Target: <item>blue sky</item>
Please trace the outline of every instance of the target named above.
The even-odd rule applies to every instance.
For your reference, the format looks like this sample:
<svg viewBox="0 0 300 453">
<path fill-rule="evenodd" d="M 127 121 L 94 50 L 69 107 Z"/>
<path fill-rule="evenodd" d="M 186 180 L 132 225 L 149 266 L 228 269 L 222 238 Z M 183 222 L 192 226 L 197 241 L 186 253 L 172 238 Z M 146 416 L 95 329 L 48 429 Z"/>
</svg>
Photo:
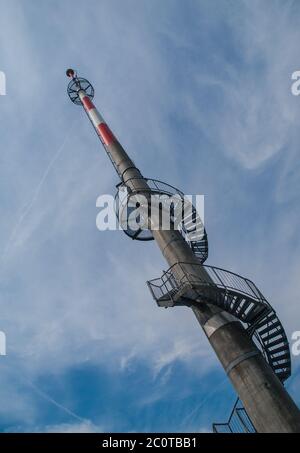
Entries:
<svg viewBox="0 0 300 453">
<path fill-rule="evenodd" d="M 7 335 L 7 357 L 0 357 L 0 430 L 8 431 L 208 431 L 212 421 L 225 421 L 236 396 L 189 309 L 159 309 L 151 298 L 145 282 L 160 275 L 166 266 L 155 243 L 132 242 L 121 232 L 99 232 L 96 228 L 96 198 L 103 193 L 113 193 L 117 178 L 84 113 L 67 99 L 65 68 L 74 67 L 94 84 L 96 92 L 95 102 L 113 130 L 145 175 L 171 183 L 187 193 L 205 195 L 205 219 L 210 245 L 209 263 L 234 271 L 253 279 L 277 311 L 289 335 L 300 328 L 299 285 L 300 172 L 299 159 L 299 136 L 300 99 L 291 95 L 291 73 L 299 69 L 300 6 L 298 1 L 144 0 L 32 1 L 0 1 L 0 70 L 6 73 L 8 95 L 0 97 L 1 148 L 0 183 L 0 265 L 1 329 Z M 300 358 L 293 357 L 293 374 L 286 386 L 299 404 Z"/>
</svg>

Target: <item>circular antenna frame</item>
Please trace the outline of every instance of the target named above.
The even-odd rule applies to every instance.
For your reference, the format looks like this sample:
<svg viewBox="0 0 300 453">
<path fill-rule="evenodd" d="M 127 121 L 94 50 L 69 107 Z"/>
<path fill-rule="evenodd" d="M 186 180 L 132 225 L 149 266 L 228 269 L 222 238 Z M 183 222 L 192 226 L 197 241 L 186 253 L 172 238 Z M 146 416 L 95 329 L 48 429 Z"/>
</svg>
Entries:
<svg viewBox="0 0 300 453">
<path fill-rule="evenodd" d="M 92 85 L 91 85 L 89 81 L 83 78 L 80 78 L 74 75 L 74 76 L 68 85 L 67 92 L 70 99 L 73 103 L 77 105 L 81 105 L 82 104 L 79 96 L 79 91 L 83 90 L 88 97 L 92 100 L 94 97 L 94 89 Z M 72 71 L 75 75 L 75 72 L 71 69 L 66 71 Z"/>
</svg>

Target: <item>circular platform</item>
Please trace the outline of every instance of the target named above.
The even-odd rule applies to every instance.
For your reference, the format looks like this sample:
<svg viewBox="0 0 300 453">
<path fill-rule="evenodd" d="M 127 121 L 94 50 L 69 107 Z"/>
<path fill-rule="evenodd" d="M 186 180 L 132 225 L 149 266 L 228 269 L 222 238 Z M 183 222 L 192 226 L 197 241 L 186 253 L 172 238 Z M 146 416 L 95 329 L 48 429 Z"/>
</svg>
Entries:
<svg viewBox="0 0 300 453">
<path fill-rule="evenodd" d="M 117 217 L 120 225 L 126 235 L 135 240 L 145 241 L 154 240 L 153 235 L 147 224 L 149 216 L 151 216 L 151 206 L 148 210 L 143 221 L 143 217 L 138 219 L 139 224 L 144 226 L 141 228 L 130 228 L 128 220 L 134 213 L 139 206 L 139 196 L 160 195 L 162 210 L 165 204 L 166 209 L 170 211 L 171 220 L 177 230 L 179 230 L 185 240 L 189 245 L 198 259 L 202 263 L 208 258 L 208 244 L 207 235 L 203 223 L 199 214 L 191 202 L 184 196 L 183 192 L 172 186 L 163 182 L 153 179 L 145 178 L 149 187 L 148 190 L 133 189 L 129 190 L 127 185 L 122 183 L 117 186 L 118 190 L 115 199 L 115 208 Z M 134 186 L 135 180 L 131 180 L 130 187 Z M 177 213 L 182 214 L 177 222 Z M 143 211 L 139 210 L 141 216 L 143 216 Z M 137 179 L 137 187 L 140 186 Z M 172 204 L 169 203 L 172 196 Z"/>
<path fill-rule="evenodd" d="M 94 89 L 92 85 L 91 85 L 89 81 L 83 78 L 74 77 L 69 83 L 67 88 L 67 92 L 69 97 L 73 103 L 77 105 L 81 105 L 82 104 L 79 96 L 79 92 L 80 90 L 84 90 L 86 95 L 92 100 L 94 96 Z"/>
</svg>

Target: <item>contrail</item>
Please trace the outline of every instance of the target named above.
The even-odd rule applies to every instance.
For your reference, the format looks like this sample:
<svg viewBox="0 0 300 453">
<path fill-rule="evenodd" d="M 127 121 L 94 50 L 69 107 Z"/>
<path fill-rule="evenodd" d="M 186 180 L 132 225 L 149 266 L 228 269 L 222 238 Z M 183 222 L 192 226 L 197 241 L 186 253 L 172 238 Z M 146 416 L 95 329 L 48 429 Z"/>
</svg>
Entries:
<svg viewBox="0 0 300 453">
<path fill-rule="evenodd" d="M 60 156 L 63 151 L 66 144 L 72 132 L 77 121 L 74 121 L 66 135 L 61 145 L 56 153 L 50 162 L 42 176 L 42 177 L 37 186 L 35 190 L 32 198 L 30 202 L 23 207 L 22 211 L 23 211 L 21 215 L 15 225 L 10 235 L 0 261 L 0 265 L 2 264 L 6 257 L 17 233 L 24 220 L 30 212 L 34 204 L 38 197 L 42 187 L 46 180 L 52 168 Z"/>
<path fill-rule="evenodd" d="M 81 417 L 54 399 L 46 393 L 37 387 L 31 382 L 27 380 L 26 381 L 27 385 L 31 387 L 36 393 L 44 399 L 63 411 L 75 419 L 80 422 L 88 423 L 92 425 L 96 428 L 97 428 L 92 422 L 91 420 L 87 419 L 85 419 Z"/>
<path fill-rule="evenodd" d="M 90 419 L 84 418 L 80 416 L 68 408 L 57 401 L 51 396 L 40 389 L 31 381 L 27 378 L 23 377 L 18 373 L 18 380 L 29 387 L 44 400 L 55 406 L 77 421 L 83 423 L 87 423 L 94 428 L 99 431 L 99 429 Z M 11 368 L 6 364 L 4 367 L 9 374 L 13 374 Z M 19 354 L 15 354 L 20 357 Z"/>
<path fill-rule="evenodd" d="M 201 407 L 221 389 L 227 381 L 227 377 L 220 382 L 216 388 L 215 388 L 205 396 L 203 400 L 193 409 L 191 411 L 189 414 L 187 414 L 182 423 L 183 428 L 184 427 L 186 426 L 188 422 L 191 423 L 194 417 Z"/>
<path fill-rule="evenodd" d="M 43 174 L 35 190 L 32 198 L 30 202 L 23 207 L 21 215 L 17 221 L 10 235 L 0 261 L 0 265 L 2 264 L 6 257 L 17 233 L 24 220 L 30 212 L 34 204 L 38 197 L 42 187 L 46 180 L 51 170 L 63 151 L 66 144 L 77 122 L 78 121 L 74 121 L 66 135 L 61 145 L 50 162 Z M 88 423 L 98 429 L 91 420 L 81 417 L 57 401 L 49 395 L 40 389 L 34 384 L 30 381 L 24 378 L 22 380 L 29 386 L 33 389 L 32 390 L 45 400 L 54 405 L 61 410 L 73 418 L 82 423 Z"/>
</svg>

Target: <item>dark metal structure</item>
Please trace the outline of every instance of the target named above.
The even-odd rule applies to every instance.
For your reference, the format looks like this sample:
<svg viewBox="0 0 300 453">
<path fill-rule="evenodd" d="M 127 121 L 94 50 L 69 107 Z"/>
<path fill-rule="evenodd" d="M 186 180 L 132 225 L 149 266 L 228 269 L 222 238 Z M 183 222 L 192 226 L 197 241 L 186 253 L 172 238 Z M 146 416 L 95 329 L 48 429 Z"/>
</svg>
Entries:
<svg viewBox="0 0 300 453">
<path fill-rule="evenodd" d="M 126 224 L 124 231 L 132 239 L 146 241 L 155 239 L 170 268 L 160 277 L 147 282 L 152 295 L 159 307 L 187 306 L 191 308 L 216 353 L 239 396 L 227 423 L 213 425 L 214 432 L 292 432 L 300 432 L 300 411 L 284 388 L 282 383 L 291 375 L 291 360 L 288 341 L 282 325 L 275 311 L 252 281 L 229 271 L 204 264 L 208 256 L 208 239 L 201 218 L 192 202 L 187 204 L 181 221 L 177 224 L 174 214 L 185 198 L 181 191 L 170 185 L 156 180 L 143 177 L 141 173 L 112 132 L 92 102 L 94 95 L 94 89 L 88 81 L 78 77 L 74 70 L 68 69 L 67 74 L 71 79 L 68 88 L 68 95 L 73 103 L 83 106 L 111 161 L 121 181 L 118 185 L 116 200 L 119 207 L 117 213 L 121 225 L 126 222 L 130 209 L 136 208 L 138 196 L 142 195 L 148 203 L 154 194 L 163 196 L 162 210 L 169 208 L 172 228 L 165 230 L 157 227 L 157 218 L 147 220 L 147 228 L 132 229 Z M 167 199 L 175 196 L 170 209 Z M 144 210 L 149 209 L 149 204 Z"/>
<path fill-rule="evenodd" d="M 291 360 L 288 341 L 284 330 L 275 312 L 256 286 L 252 281 L 229 271 L 219 268 L 202 264 L 198 265 L 205 269 L 210 278 L 209 282 L 198 274 L 187 274 L 179 281 L 174 279 L 172 266 L 159 278 L 148 281 L 148 285 L 154 298 L 159 306 L 167 307 L 179 305 L 192 305 L 200 296 L 202 301 L 218 306 L 243 322 L 248 333 L 254 340 L 276 375 L 283 382 L 291 375 Z"/>
<path fill-rule="evenodd" d="M 227 423 L 213 423 L 213 432 L 216 433 L 257 433 L 246 411 L 238 398 L 235 403 Z"/>
</svg>

